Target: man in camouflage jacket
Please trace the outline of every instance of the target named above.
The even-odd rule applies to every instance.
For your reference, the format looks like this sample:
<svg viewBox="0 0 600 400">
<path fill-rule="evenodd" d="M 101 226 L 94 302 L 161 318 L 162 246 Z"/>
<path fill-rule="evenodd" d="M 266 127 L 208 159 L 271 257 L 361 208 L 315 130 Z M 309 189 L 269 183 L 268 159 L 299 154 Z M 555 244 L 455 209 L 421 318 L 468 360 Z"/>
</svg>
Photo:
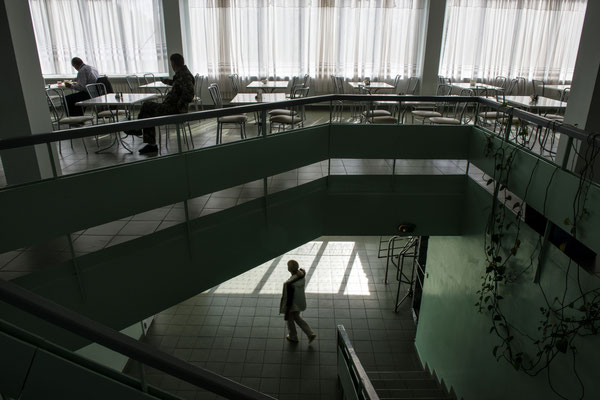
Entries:
<svg viewBox="0 0 600 400">
<path fill-rule="evenodd" d="M 194 89 L 194 77 L 185 64 L 183 55 L 175 53 L 170 56 L 171 67 L 176 72 L 172 80 L 162 79 L 163 83 L 172 85 L 171 89 L 164 97 L 162 103 L 150 102 L 144 102 L 138 115 L 138 119 L 148 118 L 172 114 L 187 113 L 189 102 L 192 102 L 195 94 Z M 143 128 L 143 141 L 148 144 L 138 152 L 141 154 L 155 153 L 159 150 L 156 144 L 156 133 L 154 127 Z M 140 131 L 127 131 L 126 134 L 140 134 Z"/>
</svg>

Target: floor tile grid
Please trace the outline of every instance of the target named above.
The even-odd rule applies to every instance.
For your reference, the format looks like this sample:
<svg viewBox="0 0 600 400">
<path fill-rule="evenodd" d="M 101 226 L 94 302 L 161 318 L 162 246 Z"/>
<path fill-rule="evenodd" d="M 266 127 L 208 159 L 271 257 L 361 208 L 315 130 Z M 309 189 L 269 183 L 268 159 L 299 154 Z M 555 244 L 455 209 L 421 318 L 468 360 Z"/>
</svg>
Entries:
<svg viewBox="0 0 600 400">
<path fill-rule="evenodd" d="M 279 398 L 334 398 L 336 387 L 336 324 L 344 324 L 365 367 L 372 370 L 410 370 L 418 366 L 412 343 L 414 336 L 414 328 L 407 302 L 398 315 L 392 311 L 396 288 L 395 284 L 383 285 L 385 262 L 377 257 L 378 238 L 320 238 L 266 263 L 157 315 L 145 341 L 196 365 L 204 367 Z M 319 335 L 317 341 L 309 346 L 304 336 L 298 346 L 291 345 L 284 340 L 284 322 L 278 313 L 281 285 L 288 275 L 284 264 L 292 257 L 298 260 L 308 271 L 306 320 Z M 196 390 L 180 382 L 174 387 L 174 380 L 152 369 L 149 373 L 149 381 L 162 387 L 167 386 L 186 398 L 213 398 L 210 394 Z M 332 290 L 331 281 L 340 286 L 339 290 Z M 249 289 L 249 282 L 257 284 Z"/>
</svg>

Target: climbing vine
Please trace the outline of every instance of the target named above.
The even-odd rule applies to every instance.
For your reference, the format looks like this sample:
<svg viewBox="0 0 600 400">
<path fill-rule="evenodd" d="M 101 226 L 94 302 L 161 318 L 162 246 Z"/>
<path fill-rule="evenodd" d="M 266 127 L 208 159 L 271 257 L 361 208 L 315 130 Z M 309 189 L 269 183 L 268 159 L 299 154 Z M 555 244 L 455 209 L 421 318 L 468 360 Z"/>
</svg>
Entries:
<svg viewBox="0 0 600 400">
<path fill-rule="evenodd" d="M 551 364 L 561 354 L 570 355 L 573 360 L 573 372 L 580 386 L 580 398 L 584 398 L 585 388 L 578 374 L 576 359 L 578 351 L 574 340 L 579 337 L 599 334 L 600 327 L 600 289 L 585 291 L 581 285 L 580 274 L 581 267 L 569 259 L 565 269 L 563 295 L 548 299 L 540 280 L 535 280 L 545 302 L 539 309 L 539 321 L 536 332 L 528 332 L 505 313 L 505 296 L 509 293 L 511 285 L 520 281 L 524 274 L 540 267 L 544 256 L 544 235 L 538 235 L 536 245 L 526 255 L 521 240 L 521 224 L 524 218 L 525 204 L 532 181 L 540 162 L 540 157 L 531 172 L 522 200 L 517 199 L 507 190 L 514 162 L 520 147 L 530 147 L 530 141 L 535 140 L 535 136 L 522 121 L 515 120 L 516 132 L 511 145 L 502 137 L 492 133 L 487 137 L 486 156 L 494 161 L 494 173 L 486 182 L 493 191 L 491 210 L 487 222 L 485 240 L 485 268 L 476 306 L 479 311 L 491 317 L 490 334 L 497 336 L 498 341 L 491 351 L 496 360 L 505 360 L 515 368 L 531 376 L 546 373 L 550 388 L 561 398 L 567 398 L 554 387 L 550 375 Z M 564 219 L 564 227 L 576 240 L 580 222 L 589 214 L 586 203 L 593 176 L 593 164 L 600 150 L 597 140 L 598 134 L 588 136 L 585 153 L 575 153 L 584 161 L 577 189 L 573 195 L 572 218 Z M 572 268 L 576 268 L 576 295 L 568 297 L 569 279 Z M 559 169 L 558 165 L 546 183 L 543 211 L 545 216 L 549 189 Z M 562 243 L 559 250 L 565 251 L 566 243 Z"/>
</svg>

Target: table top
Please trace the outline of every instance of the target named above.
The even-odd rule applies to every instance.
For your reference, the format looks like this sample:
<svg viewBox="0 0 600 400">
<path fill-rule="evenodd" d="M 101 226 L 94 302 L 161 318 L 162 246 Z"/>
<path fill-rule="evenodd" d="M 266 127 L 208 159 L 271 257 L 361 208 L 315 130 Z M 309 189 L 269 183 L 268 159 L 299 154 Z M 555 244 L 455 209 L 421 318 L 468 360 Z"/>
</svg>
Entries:
<svg viewBox="0 0 600 400">
<path fill-rule="evenodd" d="M 544 85 L 544 89 L 548 89 L 562 91 L 565 89 L 570 89 L 571 85 Z"/>
<path fill-rule="evenodd" d="M 172 85 L 164 84 L 164 83 L 160 81 L 157 81 L 146 84 L 138 86 L 141 88 L 161 89 L 167 89 L 172 87 Z"/>
<path fill-rule="evenodd" d="M 549 108 L 565 109 L 568 103 L 540 96 L 537 102 L 533 103 L 530 96 L 505 96 L 506 102 L 517 107 L 521 108 L 530 109 L 534 108 L 538 109 Z"/>
<path fill-rule="evenodd" d="M 60 85 L 55 83 L 56 84 L 52 84 L 46 85 L 46 89 L 63 90 L 72 90 L 74 89 L 70 88 L 63 84 Z"/>
<path fill-rule="evenodd" d="M 246 104 L 259 103 L 256 99 L 257 93 L 239 93 L 231 100 L 230 104 Z M 281 101 L 286 101 L 285 93 L 262 93 L 262 103 L 274 102 Z"/>
<path fill-rule="evenodd" d="M 380 89 L 394 89 L 395 87 L 389 83 L 377 81 L 371 81 L 369 85 L 365 85 L 365 83 L 361 81 L 362 82 L 357 82 L 351 81 L 353 82 L 348 82 L 349 85 L 354 88 L 358 88 L 359 86 L 363 86 L 367 88 Z"/>
<path fill-rule="evenodd" d="M 78 102 L 74 105 L 81 106 L 110 105 L 131 105 L 143 102 L 144 101 L 152 99 L 159 97 L 157 94 L 145 93 L 122 93 L 122 98 L 116 99 L 116 93 L 109 93 L 109 94 L 101 96 Z"/>
<path fill-rule="evenodd" d="M 481 88 L 497 90 L 503 90 L 503 88 L 488 84 L 482 83 L 477 83 L 473 86 L 468 82 L 457 82 L 455 83 L 451 83 L 451 86 L 457 87 L 463 89 L 474 89 Z"/>
<path fill-rule="evenodd" d="M 261 81 L 253 81 L 247 85 L 247 88 L 267 88 L 271 89 L 280 88 L 287 88 L 289 82 L 287 81 L 275 80 L 277 81 L 266 81 L 268 82 L 264 83 Z"/>
</svg>

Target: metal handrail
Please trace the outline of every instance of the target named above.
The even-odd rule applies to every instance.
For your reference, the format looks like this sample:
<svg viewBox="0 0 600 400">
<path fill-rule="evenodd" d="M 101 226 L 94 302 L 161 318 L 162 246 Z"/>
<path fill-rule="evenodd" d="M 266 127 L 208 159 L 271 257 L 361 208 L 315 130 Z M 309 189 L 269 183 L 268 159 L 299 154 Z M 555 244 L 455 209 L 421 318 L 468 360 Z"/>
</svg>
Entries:
<svg viewBox="0 0 600 400">
<path fill-rule="evenodd" d="M 96 373 L 102 375 L 134 389 L 144 391 L 153 396 L 163 400 L 181 400 L 177 397 L 152 385 L 146 385 L 145 390 L 142 381 L 94 361 L 79 354 L 66 349 L 22 329 L 1 319 L 0 320 L 0 331 L 11 336 L 36 347 L 44 350 L 60 358 L 83 367 Z"/>
<path fill-rule="evenodd" d="M 4 150 L 21 147 L 94 136 L 104 134 L 114 133 L 118 131 L 134 130 L 162 125 L 177 124 L 243 113 L 265 112 L 274 108 L 282 108 L 303 105 L 337 101 L 365 101 L 374 102 L 379 101 L 418 102 L 468 102 L 482 104 L 515 117 L 526 120 L 544 128 L 551 128 L 556 131 L 578 140 L 585 140 L 590 136 L 588 132 L 570 125 L 558 123 L 535 114 L 509 106 L 501 104 L 491 99 L 475 96 L 440 96 L 372 95 L 333 94 L 293 99 L 277 102 L 246 105 L 172 115 L 85 127 L 32 135 L 8 138 L 0 140 L 0 150 Z"/>
<path fill-rule="evenodd" d="M 388 284 L 388 279 L 387 279 L 389 267 L 389 263 L 391 259 L 393 265 L 394 265 L 398 270 L 399 266 L 395 264 L 393 259 L 394 257 L 394 252 L 395 248 L 390 248 L 390 245 L 393 245 L 395 241 L 402 238 L 406 238 L 406 236 L 400 236 L 396 235 L 391 238 L 388 242 L 388 247 L 386 265 L 385 278 L 384 283 Z M 399 257 L 404 255 L 412 246 L 416 240 L 416 236 L 408 236 L 409 240 L 400 248 L 400 252 L 395 255 Z"/>
<path fill-rule="evenodd" d="M 379 398 L 353 347 L 349 337 L 343 325 L 338 325 L 337 328 L 337 345 L 339 350 L 342 350 L 344 360 L 347 365 L 351 375 L 355 389 L 361 400 L 378 400 Z"/>
<path fill-rule="evenodd" d="M 273 400 L 274 398 L 210 371 L 193 365 L 173 356 L 123 334 L 87 317 L 75 312 L 21 287 L 11 282 L 0 279 L 0 300 L 12 305 L 55 325 L 161 371 L 198 387 L 203 388 L 227 398 L 249 400 Z"/>
</svg>

